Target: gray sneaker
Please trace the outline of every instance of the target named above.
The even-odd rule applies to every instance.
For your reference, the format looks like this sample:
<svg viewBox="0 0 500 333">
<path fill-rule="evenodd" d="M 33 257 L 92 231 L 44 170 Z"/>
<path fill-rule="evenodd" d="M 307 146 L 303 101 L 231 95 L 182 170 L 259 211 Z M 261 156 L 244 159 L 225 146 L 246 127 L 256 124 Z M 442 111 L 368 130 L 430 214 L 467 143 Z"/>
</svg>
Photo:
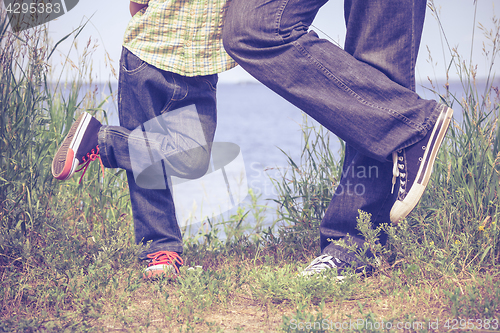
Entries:
<svg viewBox="0 0 500 333">
<path fill-rule="evenodd" d="M 301 273 L 302 276 L 309 276 L 322 273 L 331 269 L 336 269 L 338 274 L 337 279 L 342 280 L 346 277 L 342 273 L 346 268 L 350 266 L 350 265 L 344 262 L 339 259 L 329 255 L 323 254 L 313 260 Z"/>
</svg>

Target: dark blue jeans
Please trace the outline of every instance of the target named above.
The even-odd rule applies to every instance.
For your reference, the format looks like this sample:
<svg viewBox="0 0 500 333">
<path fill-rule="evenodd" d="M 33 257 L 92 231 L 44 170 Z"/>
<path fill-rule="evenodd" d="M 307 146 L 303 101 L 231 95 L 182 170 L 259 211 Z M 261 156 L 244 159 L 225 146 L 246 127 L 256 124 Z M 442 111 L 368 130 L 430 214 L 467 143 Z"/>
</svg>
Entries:
<svg viewBox="0 0 500 333">
<path fill-rule="evenodd" d="M 144 244 L 151 242 L 150 246 L 139 255 L 140 259 L 147 259 L 147 254 L 159 251 L 171 251 L 183 253 L 182 237 L 177 221 L 169 176 L 176 176 L 184 178 L 196 178 L 203 175 L 208 169 L 212 144 L 216 128 L 216 93 L 217 75 L 198 77 L 185 77 L 174 73 L 163 71 L 144 62 L 124 48 L 121 56 L 118 96 L 120 126 L 103 126 L 99 133 L 100 155 L 104 165 L 109 168 L 121 168 L 126 170 L 133 213 L 136 242 Z M 192 131 L 193 126 L 186 126 L 186 117 L 179 116 L 178 110 L 189 110 L 188 116 L 192 118 L 194 109 L 198 126 L 202 132 L 203 140 L 199 139 L 200 134 Z M 203 141 L 193 155 L 193 150 L 185 150 L 178 154 L 171 154 L 182 142 Z M 142 165 L 144 161 L 153 161 L 157 162 L 147 169 Z M 149 175 L 149 179 L 138 178 L 143 175 Z M 138 168 L 143 172 L 138 176 Z M 165 117 L 171 114 L 175 116 Z"/>
<path fill-rule="evenodd" d="M 344 0 L 344 9 L 347 31 L 345 49 L 340 48 L 309 30 L 315 16 L 327 0 L 233 0 L 226 19 L 223 37 L 226 50 L 242 67 L 261 82 L 315 119 L 346 142 L 346 152 L 341 180 L 320 227 L 322 253 L 329 254 L 350 262 L 354 259 L 342 249 L 330 243 L 328 239 L 343 239 L 349 233 L 360 246 L 365 242 L 355 227 L 359 209 L 372 214 L 372 222 L 376 225 L 389 221 L 389 212 L 396 198 L 391 192 L 392 182 L 391 153 L 420 141 L 434 124 L 442 106 L 435 101 L 421 99 L 415 92 L 415 66 L 425 14 L 426 0 Z"/>
</svg>

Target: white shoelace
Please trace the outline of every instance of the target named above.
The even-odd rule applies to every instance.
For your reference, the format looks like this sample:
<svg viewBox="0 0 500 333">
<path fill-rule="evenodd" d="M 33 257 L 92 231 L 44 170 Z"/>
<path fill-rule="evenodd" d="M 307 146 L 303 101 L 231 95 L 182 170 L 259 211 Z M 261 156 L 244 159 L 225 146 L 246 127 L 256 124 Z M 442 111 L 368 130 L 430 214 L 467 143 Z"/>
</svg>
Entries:
<svg viewBox="0 0 500 333">
<path fill-rule="evenodd" d="M 393 163 L 393 172 L 392 185 L 391 194 L 393 194 L 394 186 L 396 183 L 397 179 L 399 176 L 398 157 L 397 151 L 392 153 Z"/>
<path fill-rule="evenodd" d="M 339 267 L 337 265 L 341 263 L 340 260 L 332 256 L 326 255 L 321 255 L 312 261 L 310 265 L 303 270 L 302 275 L 305 275 L 303 276 L 315 274 L 327 269 L 331 269 Z"/>
</svg>

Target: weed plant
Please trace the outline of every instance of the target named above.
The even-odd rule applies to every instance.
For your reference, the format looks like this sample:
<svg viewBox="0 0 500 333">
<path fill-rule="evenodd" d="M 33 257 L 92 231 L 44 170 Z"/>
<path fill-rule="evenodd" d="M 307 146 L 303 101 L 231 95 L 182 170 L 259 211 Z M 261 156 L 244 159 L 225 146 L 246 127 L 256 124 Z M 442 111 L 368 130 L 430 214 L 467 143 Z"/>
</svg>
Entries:
<svg viewBox="0 0 500 333">
<path fill-rule="evenodd" d="M 442 102 L 462 112 L 456 116 L 438 157 L 431 183 L 417 209 L 408 219 L 406 223 L 389 230 L 393 243 L 401 257 L 411 257 L 414 263 L 424 265 L 436 271 L 453 276 L 478 272 L 497 265 L 500 258 L 500 244 L 498 223 L 500 202 L 499 197 L 499 130 L 500 94 L 494 80 L 494 63 L 498 55 L 500 39 L 500 22 L 493 18 L 491 31 L 479 25 L 491 46 L 488 50 L 484 48 L 485 59 L 489 61 L 489 70 L 485 82 L 477 82 L 476 77 L 476 66 L 464 60 L 456 49 L 448 48 L 451 58 L 448 71 L 453 69 L 457 72 L 464 92 L 463 96 L 456 96 L 447 91 L 443 94 L 436 93 Z M 406 234 L 408 242 L 401 246 L 402 234 Z"/>
<path fill-rule="evenodd" d="M 330 150 L 330 136 L 325 128 L 311 125 L 306 115 L 302 126 L 303 142 L 303 148 L 300 161 L 294 161 L 288 154 L 289 168 L 283 172 L 280 179 L 273 179 L 279 198 L 275 200 L 278 205 L 278 218 L 282 223 L 277 237 L 290 252 L 309 254 L 311 249 L 316 249 L 319 242 L 319 225 L 326 211 L 340 177 L 342 161 L 338 162 L 335 156 L 336 152 Z M 344 145 L 341 141 L 341 155 L 343 157 Z"/>
</svg>

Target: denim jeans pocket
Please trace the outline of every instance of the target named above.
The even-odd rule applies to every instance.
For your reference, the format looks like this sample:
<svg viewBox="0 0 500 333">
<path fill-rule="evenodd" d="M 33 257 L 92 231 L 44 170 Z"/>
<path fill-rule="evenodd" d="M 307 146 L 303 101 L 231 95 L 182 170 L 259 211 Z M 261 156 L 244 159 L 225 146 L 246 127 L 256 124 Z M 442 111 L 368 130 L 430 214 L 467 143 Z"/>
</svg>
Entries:
<svg viewBox="0 0 500 333">
<path fill-rule="evenodd" d="M 186 81 L 186 78 L 180 75 L 173 73 L 167 72 L 163 72 L 168 75 L 168 80 L 166 77 L 166 81 L 170 87 L 173 91 L 173 96 L 172 94 L 171 102 L 178 102 L 186 98 L 189 92 L 189 87 Z M 170 109 L 167 106 L 162 110 L 162 114 Z"/>
<path fill-rule="evenodd" d="M 124 54 L 124 55 L 121 60 L 121 65 L 124 72 L 130 74 L 134 74 L 141 71 L 149 65 L 146 62 L 142 60 L 131 52 L 125 49 Z"/>
<path fill-rule="evenodd" d="M 218 76 L 216 74 L 214 75 L 203 76 L 199 77 L 199 80 L 203 82 L 208 86 L 210 90 L 215 92 L 218 80 Z"/>
</svg>

